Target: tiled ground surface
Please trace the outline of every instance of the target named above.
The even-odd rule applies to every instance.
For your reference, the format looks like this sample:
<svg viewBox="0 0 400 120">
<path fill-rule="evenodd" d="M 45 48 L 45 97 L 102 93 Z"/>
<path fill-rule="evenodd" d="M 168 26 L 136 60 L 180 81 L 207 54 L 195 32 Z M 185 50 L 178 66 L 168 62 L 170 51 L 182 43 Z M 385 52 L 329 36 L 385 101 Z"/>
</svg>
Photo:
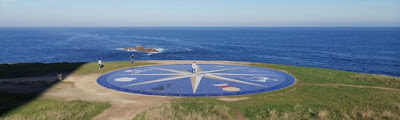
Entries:
<svg viewBox="0 0 400 120">
<path fill-rule="evenodd" d="M 222 64 L 200 64 L 197 73 L 191 73 L 191 64 L 173 64 L 171 65 L 158 65 L 125 69 L 112 72 L 105 74 L 98 78 L 97 82 L 101 85 L 108 88 L 120 91 L 143 94 L 150 95 L 175 96 L 187 96 L 191 97 L 212 96 L 223 96 L 240 95 L 257 93 L 275 90 L 287 87 L 296 82 L 295 79 L 290 75 L 286 73 L 270 69 L 247 66 Z"/>
</svg>

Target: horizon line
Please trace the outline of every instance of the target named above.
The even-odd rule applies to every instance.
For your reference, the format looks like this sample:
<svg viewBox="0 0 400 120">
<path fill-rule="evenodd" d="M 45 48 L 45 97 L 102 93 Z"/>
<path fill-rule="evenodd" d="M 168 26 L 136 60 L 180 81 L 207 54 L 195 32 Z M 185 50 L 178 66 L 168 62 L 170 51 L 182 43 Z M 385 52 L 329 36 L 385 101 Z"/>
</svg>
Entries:
<svg viewBox="0 0 400 120">
<path fill-rule="evenodd" d="M 393 28 L 400 27 L 400 26 L 0 26 L 0 28 Z"/>
</svg>

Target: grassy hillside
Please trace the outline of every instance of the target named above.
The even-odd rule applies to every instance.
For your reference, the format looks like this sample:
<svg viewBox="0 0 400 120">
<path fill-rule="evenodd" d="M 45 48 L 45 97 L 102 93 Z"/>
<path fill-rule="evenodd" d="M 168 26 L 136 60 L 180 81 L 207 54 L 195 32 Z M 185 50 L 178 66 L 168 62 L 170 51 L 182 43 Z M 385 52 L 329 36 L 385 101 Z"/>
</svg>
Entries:
<svg viewBox="0 0 400 120">
<path fill-rule="evenodd" d="M 378 75 L 364 74 L 326 69 L 266 64 L 251 64 L 251 66 L 261 67 L 285 71 L 292 75 L 297 79 L 297 83 L 290 87 L 276 91 L 240 96 L 226 97 L 229 98 L 248 98 L 245 100 L 230 102 L 218 100 L 222 97 L 193 98 L 179 98 L 170 103 L 150 109 L 136 116 L 134 119 L 238 119 L 242 118 L 257 119 L 392 119 L 390 120 L 400 119 L 400 78 Z M 6 106 L 28 101 L 29 103 L 17 106 L 7 113 L 0 117 L 0 119 L 23 119 L 27 118 L 40 119 L 49 119 L 53 118 L 66 119 L 89 119 L 102 111 L 110 105 L 106 103 L 96 103 L 81 101 L 66 101 L 51 99 L 36 98 L 35 96 L 0 93 L 0 111 Z M 26 64 L 0 65 L 0 78 L 5 78 L 38 76 L 56 72 L 60 72 L 74 73 L 80 75 L 86 75 L 94 73 L 104 73 L 119 69 L 137 66 L 153 64 L 144 62 L 135 62 L 135 65 L 125 61 L 119 62 L 105 62 L 105 67 L 99 71 L 96 63 L 68 63 L 46 64 Z"/>
<path fill-rule="evenodd" d="M 250 99 L 233 102 L 226 102 L 217 99 L 220 97 L 196 98 L 187 98 L 177 99 L 168 104 L 150 109 L 136 116 L 134 119 L 157 119 L 161 118 L 180 119 L 237 119 L 241 117 L 245 117 L 251 119 L 346 119 L 392 119 L 390 120 L 400 119 L 400 78 L 377 75 L 372 75 L 333 70 L 325 69 L 290 66 L 263 64 L 251 64 L 254 66 L 286 71 L 294 76 L 298 80 L 296 84 L 288 88 L 270 92 L 242 96 L 228 97 L 231 98 L 248 97 Z"/>
</svg>

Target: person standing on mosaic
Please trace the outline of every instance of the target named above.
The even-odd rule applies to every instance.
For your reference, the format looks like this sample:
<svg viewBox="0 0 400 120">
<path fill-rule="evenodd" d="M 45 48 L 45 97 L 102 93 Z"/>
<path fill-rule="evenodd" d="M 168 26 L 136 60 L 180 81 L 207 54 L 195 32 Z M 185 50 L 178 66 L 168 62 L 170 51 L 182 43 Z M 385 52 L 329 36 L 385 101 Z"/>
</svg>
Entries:
<svg viewBox="0 0 400 120">
<path fill-rule="evenodd" d="M 130 57 L 131 61 L 132 64 L 134 61 L 134 55 L 133 53 Z"/>
<path fill-rule="evenodd" d="M 197 66 L 195 62 L 193 62 L 192 65 L 192 71 L 193 73 L 197 73 Z"/>
<path fill-rule="evenodd" d="M 98 61 L 99 67 L 99 71 L 101 69 L 102 65 L 102 60 L 100 58 Z"/>
</svg>

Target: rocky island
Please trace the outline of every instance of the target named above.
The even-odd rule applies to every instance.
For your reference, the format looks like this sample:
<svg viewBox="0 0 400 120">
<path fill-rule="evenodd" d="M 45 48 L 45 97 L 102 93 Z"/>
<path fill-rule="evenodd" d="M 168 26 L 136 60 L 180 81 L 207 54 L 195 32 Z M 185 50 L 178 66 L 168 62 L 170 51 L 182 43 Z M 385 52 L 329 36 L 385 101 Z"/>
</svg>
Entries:
<svg viewBox="0 0 400 120">
<path fill-rule="evenodd" d="M 153 53 L 157 53 L 161 51 L 159 51 L 154 48 L 145 48 L 142 46 L 137 46 L 134 48 L 123 48 L 123 50 L 128 51 L 136 51 L 140 52 Z"/>
</svg>

